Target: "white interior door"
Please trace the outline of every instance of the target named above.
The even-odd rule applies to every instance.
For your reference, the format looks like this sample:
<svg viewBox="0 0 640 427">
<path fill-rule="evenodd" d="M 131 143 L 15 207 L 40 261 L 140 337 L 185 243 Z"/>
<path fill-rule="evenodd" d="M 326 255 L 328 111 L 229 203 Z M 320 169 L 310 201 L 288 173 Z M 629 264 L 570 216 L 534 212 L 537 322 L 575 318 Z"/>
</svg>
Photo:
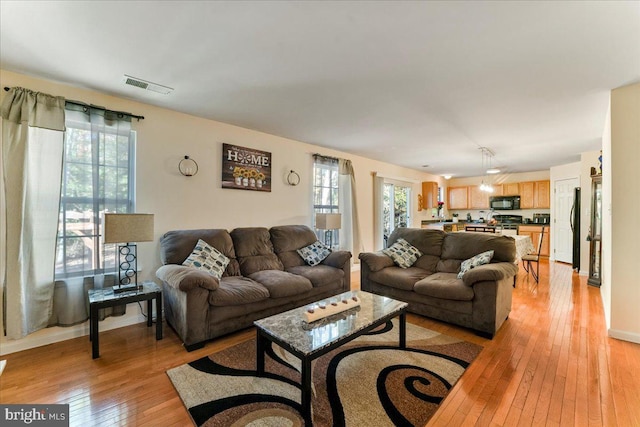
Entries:
<svg viewBox="0 0 640 427">
<path fill-rule="evenodd" d="M 553 240 L 553 252 L 555 261 L 572 263 L 572 256 L 573 242 L 571 226 L 571 209 L 573 204 L 574 194 L 574 189 L 580 185 L 577 178 L 559 180 L 554 182 L 554 205 L 555 209 Z"/>
</svg>

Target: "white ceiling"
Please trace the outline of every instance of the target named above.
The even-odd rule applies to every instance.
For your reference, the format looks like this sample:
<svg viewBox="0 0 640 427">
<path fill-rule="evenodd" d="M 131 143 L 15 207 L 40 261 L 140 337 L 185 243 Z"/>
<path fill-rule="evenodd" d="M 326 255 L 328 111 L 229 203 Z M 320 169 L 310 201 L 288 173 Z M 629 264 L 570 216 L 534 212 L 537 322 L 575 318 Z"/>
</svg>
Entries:
<svg viewBox="0 0 640 427">
<path fill-rule="evenodd" d="M 611 89 L 640 81 L 640 2 L 349 2 L 187 2 L 157 1 L 103 2 L 75 1 L 11 2 L 0 2 L 0 65 L 3 69 L 38 76 L 208 118 L 433 173 L 471 176 L 483 174 L 480 146 L 487 146 L 496 154 L 491 163 L 512 172 L 534 171 L 579 160 L 581 152 L 599 149 Z M 175 88 L 169 96 L 122 85 L 123 73 Z"/>
</svg>

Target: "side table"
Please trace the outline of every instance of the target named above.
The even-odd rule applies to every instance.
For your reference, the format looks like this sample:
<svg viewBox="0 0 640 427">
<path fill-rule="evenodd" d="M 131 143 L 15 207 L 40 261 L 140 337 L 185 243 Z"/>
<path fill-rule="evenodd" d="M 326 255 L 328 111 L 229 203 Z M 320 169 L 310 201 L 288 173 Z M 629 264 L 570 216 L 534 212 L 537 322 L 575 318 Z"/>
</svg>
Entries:
<svg viewBox="0 0 640 427">
<path fill-rule="evenodd" d="M 143 283 L 141 290 L 115 294 L 112 288 L 88 290 L 90 310 L 90 339 L 92 343 L 92 359 L 99 358 L 99 346 L 98 315 L 99 309 L 123 305 L 140 301 L 147 301 L 147 326 L 152 327 L 152 303 L 155 298 L 156 304 L 156 312 L 157 316 L 156 325 L 156 340 L 162 340 L 162 295 L 161 288 L 154 282 L 148 281 Z"/>
</svg>

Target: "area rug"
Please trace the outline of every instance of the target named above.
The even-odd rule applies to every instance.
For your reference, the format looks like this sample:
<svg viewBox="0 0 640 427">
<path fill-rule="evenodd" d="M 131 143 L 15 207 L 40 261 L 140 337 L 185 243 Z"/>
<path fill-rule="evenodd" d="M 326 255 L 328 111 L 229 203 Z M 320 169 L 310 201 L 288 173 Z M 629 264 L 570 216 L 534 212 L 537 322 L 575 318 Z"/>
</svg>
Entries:
<svg viewBox="0 0 640 427">
<path fill-rule="evenodd" d="M 481 346 L 470 343 L 407 323 L 407 349 L 398 349 L 398 322 L 395 320 L 315 360 L 312 366 L 313 391 L 312 406 L 314 426 L 424 426 L 452 387 L 481 350 Z M 266 377 L 256 377 L 255 338 L 222 351 L 166 371 L 196 425 L 201 426 L 303 426 L 304 422 L 300 414 L 300 360 L 275 345 L 268 350 L 265 363 Z"/>
</svg>

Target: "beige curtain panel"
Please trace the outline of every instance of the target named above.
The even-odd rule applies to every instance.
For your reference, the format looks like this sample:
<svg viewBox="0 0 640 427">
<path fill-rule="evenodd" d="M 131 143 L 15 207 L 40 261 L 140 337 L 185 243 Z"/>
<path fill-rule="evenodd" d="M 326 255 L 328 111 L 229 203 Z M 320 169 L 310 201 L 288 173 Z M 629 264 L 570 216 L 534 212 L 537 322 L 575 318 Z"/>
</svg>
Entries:
<svg viewBox="0 0 640 427">
<path fill-rule="evenodd" d="M 22 88 L 12 88 L 6 94 L 2 103 L 2 166 L 3 174 L 0 180 L 0 210 L 5 213 L 0 225 L 0 264 L 4 266 L 4 271 L 0 271 L 3 301 L 6 311 L 2 313 L 7 338 L 18 339 L 47 326 L 51 314 L 54 285 L 54 271 L 62 163 L 65 121 L 65 100 L 61 97 L 56 97 Z"/>
</svg>

